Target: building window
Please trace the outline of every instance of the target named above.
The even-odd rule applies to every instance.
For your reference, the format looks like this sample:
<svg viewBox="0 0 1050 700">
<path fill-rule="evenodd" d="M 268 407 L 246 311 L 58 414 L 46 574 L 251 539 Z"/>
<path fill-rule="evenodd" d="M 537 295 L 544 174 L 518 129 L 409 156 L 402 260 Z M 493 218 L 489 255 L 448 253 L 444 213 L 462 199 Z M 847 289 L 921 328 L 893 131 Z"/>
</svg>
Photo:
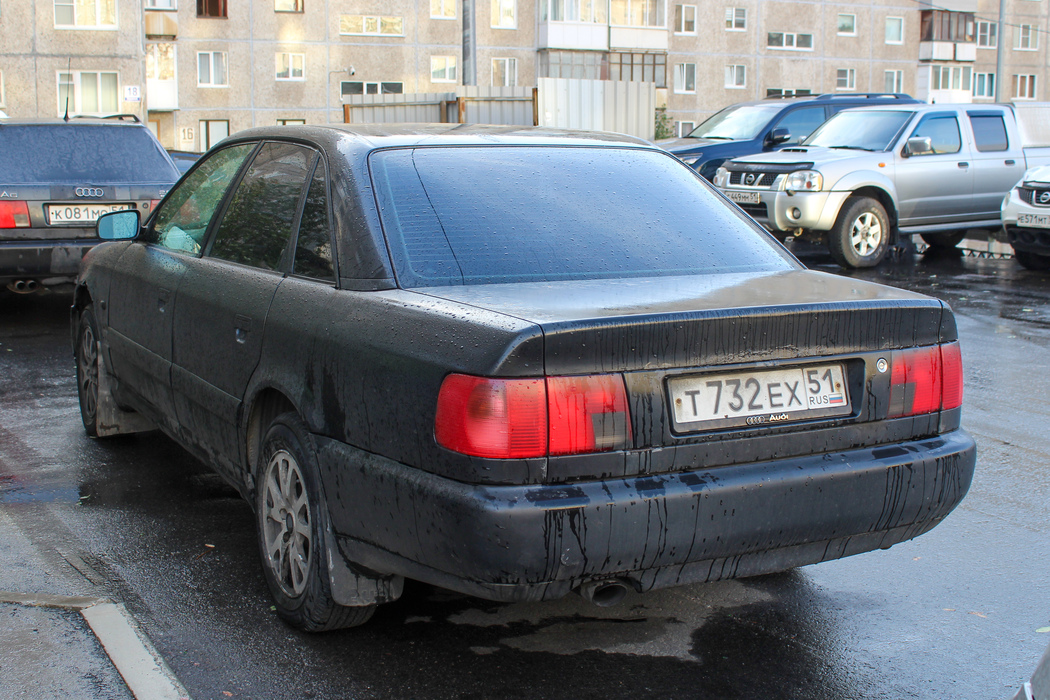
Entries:
<svg viewBox="0 0 1050 700">
<path fill-rule="evenodd" d="M 615 26 L 644 27 L 666 27 L 666 0 L 610 0 L 610 23 Z"/>
<path fill-rule="evenodd" d="M 689 121 L 680 121 L 677 125 L 677 133 L 678 137 L 685 137 L 694 130 L 695 126 L 695 122 Z"/>
<path fill-rule="evenodd" d="M 0 70 L 0 108 L 6 108 L 6 100 L 4 88 L 3 72 Z"/>
<path fill-rule="evenodd" d="M 745 31 L 747 23 L 747 12 L 746 8 L 727 8 L 725 14 L 725 27 L 727 31 Z"/>
<path fill-rule="evenodd" d="M 936 66 L 931 66 L 931 76 L 930 85 L 932 90 L 960 90 L 971 91 L 971 84 L 972 68 L 968 66 Z"/>
<path fill-rule="evenodd" d="M 176 43 L 151 43 L 146 46 L 146 80 L 174 81 L 176 77 Z"/>
<path fill-rule="evenodd" d="M 149 10 L 170 10 L 172 11 L 177 10 L 177 4 L 176 0 L 145 0 L 145 8 Z"/>
<path fill-rule="evenodd" d="M 903 28 L 904 20 L 900 17 L 887 17 L 885 23 L 885 44 L 903 44 Z"/>
<path fill-rule="evenodd" d="M 492 0 L 491 5 L 491 25 L 493 28 L 516 29 L 516 4 L 517 0 Z"/>
<path fill-rule="evenodd" d="M 767 35 L 767 46 L 771 48 L 797 50 L 813 50 L 813 34 L 803 34 L 776 32 L 769 32 Z"/>
<path fill-rule="evenodd" d="M 978 48 L 997 48 L 997 31 L 998 27 L 997 23 L 993 22 L 977 21 L 977 44 Z"/>
<path fill-rule="evenodd" d="M 608 76 L 608 58 L 607 54 L 589 51 L 572 51 L 544 50 L 539 52 L 539 62 L 538 69 L 540 77 L 569 78 L 597 80 Z"/>
<path fill-rule="evenodd" d="M 289 81 L 304 80 L 305 54 L 278 52 L 275 56 L 275 79 L 279 81 Z"/>
<path fill-rule="evenodd" d="M 899 70 L 888 70 L 884 72 L 884 91 L 888 93 L 903 93 L 903 71 Z"/>
<path fill-rule="evenodd" d="M 216 144 L 223 139 L 229 136 L 229 120 L 199 120 L 200 151 L 205 151 L 209 150 Z"/>
<path fill-rule="evenodd" d="M 339 21 L 339 31 L 341 35 L 373 35 L 404 36 L 404 24 L 403 17 L 389 16 L 341 15 Z"/>
<path fill-rule="evenodd" d="M 342 97 L 346 97 L 355 95 L 392 94 L 403 94 L 403 82 L 376 82 L 354 81 L 342 81 L 340 88 Z"/>
<path fill-rule="evenodd" d="M 843 36 L 856 36 L 856 15 L 852 14 L 838 14 L 837 23 L 837 34 Z"/>
<path fill-rule="evenodd" d="M 279 126 L 306 125 L 305 119 L 277 119 L 275 123 Z"/>
<path fill-rule="evenodd" d="M 541 20 L 598 23 L 604 25 L 607 21 L 607 3 L 593 0 L 541 0 Z"/>
<path fill-rule="evenodd" d="M 71 71 L 73 72 L 58 72 L 58 115 L 69 114 L 88 114 L 99 115 L 119 113 L 120 109 L 118 72 Z"/>
<path fill-rule="evenodd" d="M 642 53 L 622 53 L 616 52 L 608 54 L 608 69 L 603 71 L 602 79 L 642 82 L 654 82 L 658 88 L 666 88 L 666 54 Z"/>
<path fill-rule="evenodd" d="M 689 63 L 687 64 L 675 64 L 674 93 L 696 93 L 696 64 Z"/>
<path fill-rule="evenodd" d="M 836 88 L 838 90 L 855 90 L 855 69 L 837 69 Z"/>
<path fill-rule="evenodd" d="M 724 84 L 726 88 L 742 88 L 746 87 L 746 66 L 742 65 L 727 65 L 725 68 L 725 82 Z"/>
<path fill-rule="evenodd" d="M 675 33 L 680 34 L 696 35 L 697 31 L 696 24 L 697 6 L 693 5 L 683 5 L 679 4 L 675 6 Z"/>
<path fill-rule="evenodd" d="M 973 93 L 974 97 L 995 98 L 995 73 L 975 73 L 973 76 Z"/>
<path fill-rule="evenodd" d="M 70 29 L 117 29 L 116 0 L 54 0 L 55 28 Z"/>
<path fill-rule="evenodd" d="M 198 87 L 228 87 L 228 58 L 226 52 L 197 52 L 198 76 Z"/>
<path fill-rule="evenodd" d="M 794 89 L 772 88 L 766 88 L 766 97 L 776 97 L 787 98 L 809 96 L 813 94 L 810 89 Z"/>
<path fill-rule="evenodd" d="M 304 13 L 304 0 L 274 0 L 274 8 L 275 12 L 300 13 Z"/>
<path fill-rule="evenodd" d="M 1015 48 L 1016 50 L 1033 51 L 1038 48 L 1038 28 L 1034 25 L 1026 24 L 1022 24 L 1017 27 Z"/>
<path fill-rule="evenodd" d="M 453 56 L 431 56 L 431 81 L 435 83 L 453 83 L 457 82 L 457 59 Z"/>
<path fill-rule="evenodd" d="M 920 41 L 973 42 L 975 35 L 975 21 L 973 13 L 956 12 L 943 10 L 921 10 Z"/>
<path fill-rule="evenodd" d="M 197 0 L 197 16 L 201 18 L 227 18 L 227 4 L 226 0 Z"/>
<path fill-rule="evenodd" d="M 456 8 L 457 0 L 430 0 L 430 14 L 431 18 L 440 19 L 456 19 Z"/>
<path fill-rule="evenodd" d="M 492 73 L 492 85 L 497 87 L 504 86 L 513 86 L 517 85 L 517 62 L 516 58 L 494 58 L 491 63 Z"/>
<path fill-rule="evenodd" d="M 1016 74 L 1012 76 L 1013 89 L 1012 94 L 1014 99 L 1033 100 L 1036 98 L 1036 76 L 1033 74 L 1022 75 Z"/>
</svg>

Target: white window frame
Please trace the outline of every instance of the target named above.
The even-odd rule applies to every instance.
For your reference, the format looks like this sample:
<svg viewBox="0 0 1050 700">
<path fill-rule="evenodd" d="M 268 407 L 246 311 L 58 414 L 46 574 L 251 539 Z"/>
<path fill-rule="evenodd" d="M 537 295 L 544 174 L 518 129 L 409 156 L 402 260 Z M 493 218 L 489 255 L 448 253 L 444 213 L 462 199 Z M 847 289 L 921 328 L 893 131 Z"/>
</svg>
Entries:
<svg viewBox="0 0 1050 700">
<path fill-rule="evenodd" d="M 305 62 L 306 54 L 302 53 L 286 52 L 275 52 L 275 80 L 281 82 L 300 82 L 305 81 Z M 286 56 L 287 77 L 281 77 L 282 68 L 286 66 L 281 62 Z M 295 76 L 296 66 L 296 59 L 298 59 L 299 67 L 298 66 L 299 75 Z"/>
<path fill-rule="evenodd" d="M 975 98 L 995 98 L 995 92 L 996 74 L 993 72 L 983 72 L 981 73 L 973 73 L 971 81 L 972 93 Z M 984 82 L 983 90 L 978 91 L 978 82 Z"/>
<path fill-rule="evenodd" d="M 857 21 L 856 14 L 846 13 L 839 13 L 837 16 L 837 36 L 857 36 Z M 843 17 L 847 17 L 851 18 L 852 24 L 852 29 L 849 31 L 844 31 L 840 28 L 841 22 Z"/>
<path fill-rule="evenodd" d="M 725 27 L 726 31 L 737 32 L 743 32 L 747 31 L 747 8 L 731 7 L 727 7 L 725 13 Z"/>
<path fill-rule="evenodd" d="M 998 22 L 977 21 L 976 34 L 977 49 L 996 49 L 998 41 Z M 984 43 L 982 43 L 982 34 L 983 38 Z"/>
<path fill-rule="evenodd" d="M 887 92 L 894 93 L 903 93 L 903 70 L 884 70 L 884 86 Z"/>
<path fill-rule="evenodd" d="M 491 0 L 490 27 L 498 29 L 517 29 L 517 0 Z M 501 24 L 503 18 L 504 10 L 510 8 L 510 24 Z"/>
<path fill-rule="evenodd" d="M 228 53 L 221 51 L 198 51 L 196 60 L 197 86 L 204 88 L 229 88 L 229 66 Z M 215 55 L 219 55 L 223 57 L 224 72 L 226 80 L 222 83 L 214 82 L 215 70 Z M 201 82 L 200 60 L 202 55 L 209 55 L 209 77 L 211 81 L 206 83 Z"/>
<path fill-rule="evenodd" d="M 724 87 L 727 89 L 745 89 L 747 85 L 747 70 L 746 65 L 740 64 L 729 64 L 725 66 L 725 74 Z"/>
<path fill-rule="evenodd" d="M 430 19 L 457 20 L 457 9 L 458 0 L 430 0 Z"/>
<path fill-rule="evenodd" d="M 145 0 L 145 9 L 153 11 L 177 11 L 177 0 Z"/>
<path fill-rule="evenodd" d="M 404 85 L 403 81 L 340 81 L 340 94 L 341 98 L 352 97 L 353 95 L 343 92 L 343 86 L 348 84 L 359 83 L 362 85 L 362 95 L 383 94 L 403 94 L 404 90 Z M 397 93 L 383 93 L 382 86 L 386 84 L 397 84 L 401 86 L 401 92 Z M 374 86 L 375 90 L 369 90 L 369 86 Z"/>
<path fill-rule="evenodd" d="M 491 71 L 492 79 L 491 83 L 493 87 L 509 87 L 517 85 L 518 70 L 517 69 L 517 59 L 512 57 L 498 57 L 491 60 Z M 510 82 L 496 83 L 497 67 L 498 63 L 504 63 L 503 72 L 505 78 L 509 78 Z"/>
<path fill-rule="evenodd" d="M 281 126 L 302 125 L 306 125 L 306 120 L 301 118 L 289 118 L 285 119 L 279 118 L 276 121 L 276 125 Z"/>
<path fill-rule="evenodd" d="M 217 143 L 230 134 L 230 127 L 228 119 L 217 119 L 205 120 L 203 119 L 198 121 L 198 134 L 200 151 L 204 152 L 208 150 Z M 213 124 L 217 125 L 225 123 L 225 135 L 214 139 L 211 134 Z"/>
<path fill-rule="evenodd" d="M 381 36 L 404 37 L 404 19 L 402 16 L 374 15 L 350 15 L 340 15 L 339 30 L 339 34 L 343 36 Z M 343 31 L 343 18 L 360 17 L 362 21 L 363 32 Z M 401 32 L 396 34 L 382 31 L 384 20 L 397 20 L 401 22 Z M 369 19 L 375 25 L 376 31 L 368 31 Z"/>
<path fill-rule="evenodd" d="M 972 66 L 934 64 L 930 67 L 931 71 L 929 85 L 931 89 L 950 89 L 972 91 L 972 77 L 973 73 Z M 954 79 L 958 77 L 958 82 Z"/>
<path fill-rule="evenodd" d="M 456 56 L 440 55 L 432 55 L 430 58 L 431 67 L 430 74 L 430 81 L 433 83 L 450 83 L 454 84 L 458 83 L 458 62 Z M 446 76 L 442 78 L 435 78 L 434 74 L 439 70 L 443 71 Z M 449 78 L 448 75 L 450 67 L 454 77 Z"/>
<path fill-rule="evenodd" d="M 0 108 L 6 108 L 6 95 L 4 87 L 3 71 L 0 69 Z"/>
<path fill-rule="evenodd" d="M 281 0 L 274 0 L 274 12 L 284 14 L 302 14 L 305 10 L 305 0 L 289 0 L 299 9 L 283 10 L 277 8 L 277 3 Z"/>
<path fill-rule="evenodd" d="M 149 42 L 146 46 L 146 76 L 147 80 L 155 80 L 165 82 L 177 82 L 178 78 L 178 48 L 176 42 Z M 172 52 L 172 78 L 166 79 L 155 77 L 150 78 L 150 59 L 151 53 L 154 53 L 152 62 L 154 72 L 158 67 L 158 61 L 155 53 L 161 46 L 171 46 Z"/>
<path fill-rule="evenodd" d="M 772 32 L 767 32 L 767 41 L 766 48 L 772 50 L 801 51 L 814 51 L 813 40 L 814 35 L 810 33 L 782 32 Z M 783 36 L 784 46 L 779 46 L 769 44 L 769 34 L 779 34 Z M 810 47 L 798 47 L 798 36 L 810 36 Z M 791 46 L 788 45 L 788 37 L 791 37 Z"/>
<path fill-rule="evenodd" d="M 904 18 L 896 16 L 888 16 L 885 20 L 884 43 L 888 45 L 900 45 L 904 43 Z M 889 37 L 889 29 L 892 24 L 896 24 L 899 29 L 899 39 L 895 40 L 891 40 Z"/>
<path fill-rule="evenodd" d="M 96 24 L 82 25 L 76 23 L 76 0 L 53 0 L 52 4 L 54 24 L 54 29 L 67 30 L 114 31 L 119 30 L 119 7 L 118 0 L 86 0 L 94 3 Z M 114 20 L 113 24 L 97 24 L 101 15 L 101 7 L 102 3 L 112 3 Z M 59 24 L 58 11 L 58 6 L 69 7 L 73 12 L 74 19 L 72 24 Z"/>
<path fill-rule="evenodd" d="M 693 63 L 680 63 L 675 65 L 674 82 L 673 90 L 677 94 L 696 94 L 696 70 L 697 64 Z"/>
<path fill-rule="evenodd" d="M 1036 99 L 1036 74 L 1014 74 L 1012 77 L 1012 99 L 1019 100 L 1025 100 L 1027 101 Z"/>
<path fill-rule="evenodd" d="M 57 70 L 56 75 L 56 81 L 58 109 L 57 114 L 62 117 L 66 112 L 66 104 L 61 92 L 63 85 L 68 84 L 72 89 L 72 98 L 69 103 L 68 115 L 107 115 L 121 112 L 122 100 L 120 92 L 120 82 L 119 71 L 93 70 Z M 101 78 L 103 74 L 116 76 L 117 89 L 115 109 L 104 109 L 90 112 L 84 111 L 82 103 L 82 85 L 81 74 L 96 74 L 96 84 L 97 94 L 101 95 Z M 64 83 L 61 76 L 70 76 L 70 83 Z"/>
<path fill-rule="evenodd" d="M 1038 50 L 1038 35 L 1039 29 L 1037 25 L 1027 24 L 1020 24 L 1015 29 L 1015 34 L 1016 40 L 1013 49 L 1019 51 L 1034 51 Z"/>
<path fill-rule="evenodd" d="M 667 7 L 667 0 L 609 0 L 609 26 L 637 28 L 668 28 Z M 616 11 L 613 5 L 618 2 L 626 4 L 625 14 L 628 18 L 633 14 L 632 5 L 637 2 L 642 8 L 643 18 L 641 24 L 617 24 L 612 20 Z M 663 22 L 659 21 L 661 13 L 663 14 Z"/>
<path fill-rule="evenodd" d="M 836 72 L 836 91 L 856 91 L 856 71 L 852 68 L 839 68 Z M 845 85 L 840 84 L 844 78 L 845 80 Z"/>
<path fill-rule="evenodd" d="M 692 121 L 680 121 L 677 125 L 677 134 L 679 138 L 685 137 L 695 129 L 696 124 Z"/>
<path fill-rule="evenodd" d="M 674 33 L 678 35 L 697 35 L 697 5 L 675 4 L 675 22 Z M 693 28 L 690 30 L 684 28 L 691 22 Z M 688 17 L 691 13 L 691 20 Z"/>
</svg>

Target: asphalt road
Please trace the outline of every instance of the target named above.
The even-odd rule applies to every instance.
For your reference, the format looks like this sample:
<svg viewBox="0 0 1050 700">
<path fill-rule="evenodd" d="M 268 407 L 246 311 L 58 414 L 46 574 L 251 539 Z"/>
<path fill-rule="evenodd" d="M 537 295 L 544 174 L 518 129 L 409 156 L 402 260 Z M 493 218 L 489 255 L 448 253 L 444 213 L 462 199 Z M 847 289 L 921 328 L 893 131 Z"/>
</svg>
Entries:
<svg viewBox="0 0 1050 700">
<path fill-rule="evenodd" d="M 235 698 L 831 698 L 1009 698 L 1030 675 L 1050 638 L 1050 408 L 1050 275 L 1025 272 L 1011 260 L 907 255 L 861 277 L 928 293 L 949 300 L 958 317 L 966 379 L 963 425 L 979 442 L 978 468 L 970 493 L 959 508 L 931 533 L 891 549 L 764 577 L 630 595 L 620 606 L 601 610 L 574 596 L 548 604 L 495 604 L 420 585 L 408 585 L 401 601 L 382 607 L 366 628 L 309 636 L 287 628 L 273 614 L 256 553 L 252 516 L 247 505 L 201 464 L 159 433 L 96 442 L 86 438 L 80 425 L 68 328 L 68 293 L 0 297 L 0 590 L 103 597 L 123 603 L 195 700 Z M 35 622 L 27 609 L 0 605 L 0 697 L 122 697 L 126 691 L 77 616 L 51 611 Z M 46 668 L 54 673 L 28 689 L 17 682 Z M 825 256 L 804 257 L 809 265 L 835 272 Z M 75 667 L 60 679 L 62 653 Z"/>
</svg>

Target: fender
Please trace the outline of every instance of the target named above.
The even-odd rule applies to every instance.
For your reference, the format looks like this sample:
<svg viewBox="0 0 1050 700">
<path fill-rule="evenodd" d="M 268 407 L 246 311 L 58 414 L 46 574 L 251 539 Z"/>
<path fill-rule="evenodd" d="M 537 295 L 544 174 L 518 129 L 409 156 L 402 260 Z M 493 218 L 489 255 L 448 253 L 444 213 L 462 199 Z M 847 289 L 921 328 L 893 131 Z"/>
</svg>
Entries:
<svg viewBox="0 0 1050 700">
<path fill-rule="evenodd" d="M 863 188 L 874 188 L 884 191 L 889 197 L 892 203 L 892 215 L 895 221 L 899 207 L 895 184 L 892 179 L 883 173 L 870 170 L 863 170 L 848 173 L 838 180 L 831 189 L 831 191 L 844 191 L 853 192 Z"/>
</svg>

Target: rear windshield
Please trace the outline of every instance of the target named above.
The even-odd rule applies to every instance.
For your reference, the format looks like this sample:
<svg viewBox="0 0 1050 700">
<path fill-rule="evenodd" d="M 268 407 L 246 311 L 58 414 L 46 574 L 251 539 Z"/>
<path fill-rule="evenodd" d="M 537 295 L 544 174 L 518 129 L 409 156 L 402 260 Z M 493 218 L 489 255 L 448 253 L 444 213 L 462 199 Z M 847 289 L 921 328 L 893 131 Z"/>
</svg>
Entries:
<svg viewBox="0 0 1050 700">
<path fill-rule="evenodd" d="M 467 284 L 662 276 L 792 269 L 791 258 L 769 238 L 752 227 L 681 162 L 664 153 L 631 149 L 576 147 L 433 147 L 374 152 L 370 161 L 384 228 L 400 285 L 405 288 Z"/>
<path fill-rule="evenodd" d="M 0 125 L 0 180 L 4 183 L 88 183 L 109 184 L 132 183 L 171 183 L 178 179 L 179 174 L 159 144 L 145 128 L 88 124 L 79 124 L 74 121 L 68 124 L 24 125 Z"/>
</svg>

